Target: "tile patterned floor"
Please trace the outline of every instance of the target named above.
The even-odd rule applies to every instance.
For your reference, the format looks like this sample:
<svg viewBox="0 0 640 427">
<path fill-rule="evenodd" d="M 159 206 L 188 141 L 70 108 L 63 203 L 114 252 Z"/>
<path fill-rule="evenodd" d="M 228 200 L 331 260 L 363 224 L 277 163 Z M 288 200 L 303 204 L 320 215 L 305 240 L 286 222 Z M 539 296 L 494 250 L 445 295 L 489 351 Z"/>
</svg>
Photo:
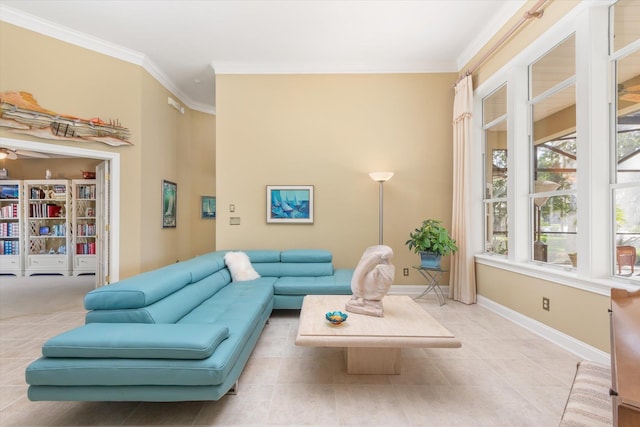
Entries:
<svg viewBox="0 0 640 427">
<path fill-rule="evenodd" d="M 378 375 L 364 376 L 346 374 L 342 349 L 305 348 L 294 345 L 299 313 L 295 311 L 276 311 L 264 331 L 240 380 L 239 393 L 214 402 L 148 403 L 130 402 L 32 402 L 27 399 L 23 369 L 39 355 L 42 343 L 48 338 L 83 323 L 84 312 L 69 309 L 14 317 L 0 320 L 0 426 L 146 426 L 159 425 L 182 426 L 356 426 L 360 425 L 421 426 L 557 426 L 571 385 L 578 357 L 521 328 L 478 305 L 469 306 L 451 301 L 440 308 L 435 299 L 420 299 L 419 304 L 463 341 L 460 349 L 405 349 L 402 354 L 402 374 L 395 376 Z"/>
</svg>

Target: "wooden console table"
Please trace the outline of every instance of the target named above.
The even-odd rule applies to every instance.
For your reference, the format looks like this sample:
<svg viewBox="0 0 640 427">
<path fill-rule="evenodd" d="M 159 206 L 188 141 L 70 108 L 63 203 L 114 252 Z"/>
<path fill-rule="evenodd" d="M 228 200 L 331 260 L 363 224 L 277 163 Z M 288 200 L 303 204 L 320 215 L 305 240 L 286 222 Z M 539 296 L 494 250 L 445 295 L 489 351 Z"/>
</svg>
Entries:
<svg viewBox="0 0 640 427">
<path fill-rule="evenodd" d="M 614 426 L 625 427 L 640 426 L 640 291 L 630 292 L 620 289 L 611 289 L 611 361 L 613 418 Z"/>
</svg>

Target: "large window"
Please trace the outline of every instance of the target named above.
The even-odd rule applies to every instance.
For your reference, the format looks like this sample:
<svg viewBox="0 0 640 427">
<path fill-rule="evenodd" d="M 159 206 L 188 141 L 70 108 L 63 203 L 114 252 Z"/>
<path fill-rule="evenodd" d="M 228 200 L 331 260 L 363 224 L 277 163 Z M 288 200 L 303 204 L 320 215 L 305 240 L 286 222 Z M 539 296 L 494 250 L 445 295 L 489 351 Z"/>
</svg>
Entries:
<svg viewBox="0 0 640 427">
<path fill-rule="evenodd" d="M 636 1 L 618 1 L 611 9 L 612 23 L 611 40 L 610 44 L 616 79 L 616 98 L 613 123 L 615 135 L 612 139 L 613 163 L 612 185 L 614 242 L 613 247 L 614 275 L 640 281 L 640 47 L 638 43 L 640 36 L 640 4 Z"/>
<path fill-rule="evenodd" d="M 530 195 L 531 227 L 531 254 L 530 259 L 545 263 L 576 266 L 577 200 L 576 92 L 575 83 L 575 36 L 572 35 L 529 66 L 529 101 L 531 108 L 530 118 L 531 170 Z"/>
<path fill-rule="evenodd" d="M 523 273 L 538 278 L 608 295 L 612 285 L 640 285 L 640 0 L 620 0 L 606 4 L 595 2 L 579 2 L 574 9 L 477 87 L 474 108 L 479 113 L 474 120 L 474 134 L 481 141 L 473 174 L 474 180 L 482 180 L 482 195 L 479 184 L 474 191 L 473 203 L 482 201 L 482 212 L 473 220 L 477 233 L 474 248 L 483 253 L 476 258 L 478 263 Z"/>
<path fill-rule="evenodd" d="M 485 252 L 507 255 L 508 251 L 507 202 L 507 178 L 508 174 L 507 157 L 507 88 L 505 84 L 490 95 L 483 99 L 484 163 L 484 190 L 485 230 Z"/>
</svg>

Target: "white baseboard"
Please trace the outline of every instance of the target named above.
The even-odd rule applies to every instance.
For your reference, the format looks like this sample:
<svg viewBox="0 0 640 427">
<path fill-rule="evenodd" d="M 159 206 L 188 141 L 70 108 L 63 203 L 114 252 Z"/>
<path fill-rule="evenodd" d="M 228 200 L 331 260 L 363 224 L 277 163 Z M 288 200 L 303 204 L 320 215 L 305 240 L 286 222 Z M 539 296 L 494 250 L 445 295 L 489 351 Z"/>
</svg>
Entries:
<svg viewBox="0 0 640 427">
<path fill-rule="evenodd" d="M 426 285 L 392 285 L 388 293 L 390 295 L 405 295 L 409 296 L 413 298 L 418 296 L 426 289 Z M 444 295 L 448 297 L 449 285 L 441 285 L 440 287 Z"/>
<path fill-rule="evenodd" d="M 479 305 L 513 322 L 526 329 L 571 352 L 584 359 L 607 365 L 610 365 L 610 355 L 598 349 L 533 319 L 478 294 L 477 299 Z"/>
</svg>

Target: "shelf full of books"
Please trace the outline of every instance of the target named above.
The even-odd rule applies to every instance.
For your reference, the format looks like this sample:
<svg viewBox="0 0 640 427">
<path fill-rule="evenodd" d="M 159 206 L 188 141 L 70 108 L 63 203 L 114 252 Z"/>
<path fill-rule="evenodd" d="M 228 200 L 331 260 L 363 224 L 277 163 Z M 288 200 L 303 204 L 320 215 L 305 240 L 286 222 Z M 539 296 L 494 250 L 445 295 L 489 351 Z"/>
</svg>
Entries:
<svg viewBox="0 0 640 427">
<path fill-rule="evenodd" d="M 70 246 L 70 227 L 68 214 L 71 202 L 71 189 L 68 180 L 24 180 L 25 204 L 25 275 L 42 274 L 54 274 L 69 275 L 71 270 L 67 248 Z"/>
<path fill-rule="evenodd" d="M 69 275 L 96 274 L 96 256 L 98 240 L 97 217 L 100 204 L 96 197 L 96 180 L 50 180 L 0 180 L 0 275 L 15 275 L 54 274 Z"/>
<path fill-rule="evenodd" d="M 73 275 L 95 274 L 96 268 L 96 249 L 97 241 L 96 218 L 97 205 L 96 194 L 96 180 L 83 180 L 74 180 L 71 182 L 72 192 L 72 204 L 73 208 L 72 223 L 72 244 L 73 252 L 72 256 L 73 260 L 72 271 Z"/>
<path fill-rule="evenodd" d="M 22 242 L 22 229 L 20 221 L 21 213 L 22 194 L 21 190 L 22 182 L 17 180 L 4 180 L 0 182 L 0 275 L 22 275 L 22 256 L 21 252 Z"/>
</svg>

